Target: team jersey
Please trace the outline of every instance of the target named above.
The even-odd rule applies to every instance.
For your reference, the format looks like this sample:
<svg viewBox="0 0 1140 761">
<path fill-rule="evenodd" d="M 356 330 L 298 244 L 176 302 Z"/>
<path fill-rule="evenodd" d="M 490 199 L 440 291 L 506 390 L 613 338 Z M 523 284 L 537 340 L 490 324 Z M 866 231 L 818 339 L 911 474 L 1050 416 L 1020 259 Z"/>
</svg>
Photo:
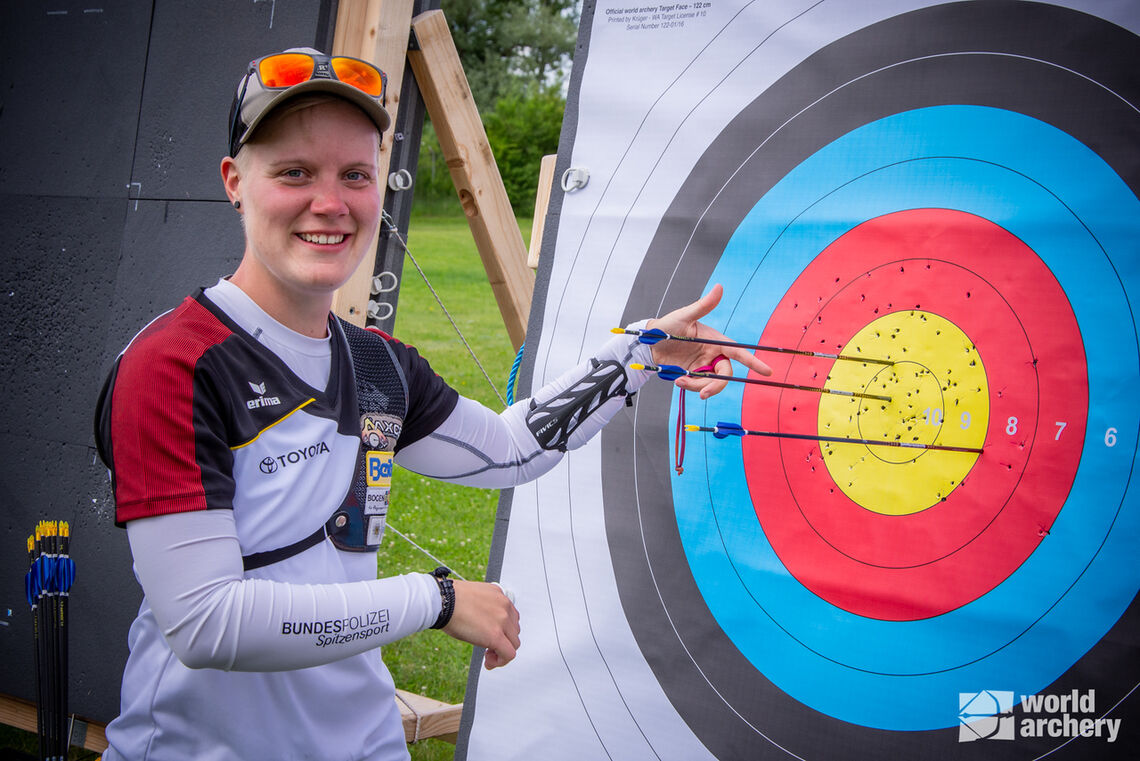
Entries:
<svg viewBox="0 0 1140 761">
<path fill-rule="evenodd" d="M 362 420 L 344 326 L 330 315 L 330 361 L 327 384 L 319 389 L 303 380 L 275 353 L 241 327 L 202 291 L 147 326 L 117 359 L 104 388 L 96 414 L 97 447 L 112 476 L 118 525 L 141 518 L 196 511 L 231 510 L 242 555 L 251 557 L 294 544 L 320 529 L 352 496 L 352 483 L 361 461 Z M 121 714 L 108 728 L 108 759 L 389 758 L 407 755 L 392 683 L 378 648 L 316 667 L 273 672 L 239 672 L 188 668 L 175 657 L 145 599 L 129 633 L 130 654 L 123 678 Z M 412 348 L 371 333 L 389 394 L 394 397 L 381 427 L 385 437 L 364 444 L 395 451 L 428 435 L 452 412 L 458 397 Z M 375 552 L 346 552 L 323 540 L 287 558 L 248 570 L 245 577 L 302 585 L 338 584 L 377 579 Z"/>
<path fill-rule="evenodd" d="M 298 378 L 279 357 L 243 330 L 201 292 L 145 327 L 115 362 L 96 410 L 99 453 L 112 471 L 118 525 L 139 517 L 204 509 L 236 509 L 244 552 L 252 553 L 280 546 L 308 534 L 330 516 L 345 494 L 330 493 L 329 483 L 348 484 L 361 435 L 361 423 L 347 348 L 340 323 L 330 316 L 333 352 L 328 387 L 318 390 Z M 411 347 L 374 335 L 392 351 L 392 372 L 401 376 L 407 396 L 405 418 L 388 444 L 395 451 L 431 433 L 455 406 L 457 396 Z"/>
</svg>

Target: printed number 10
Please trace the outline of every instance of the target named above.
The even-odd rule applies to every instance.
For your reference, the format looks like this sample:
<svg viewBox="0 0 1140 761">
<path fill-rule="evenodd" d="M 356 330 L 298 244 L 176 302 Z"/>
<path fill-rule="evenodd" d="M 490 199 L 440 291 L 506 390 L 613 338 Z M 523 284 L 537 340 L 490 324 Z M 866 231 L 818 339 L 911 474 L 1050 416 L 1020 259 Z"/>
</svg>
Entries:
<svg viewBox="0 0 1140 761">
<path fill-rule="evenodd" d="M 943 422 L 943 410 L 939 408 L 927 408 L 923 411 L 926 425 L 941 426 Z M 971 416 L 969 412 L 962 412 L 960 419 L 960 428 L 964 430 L 969 429 L 971 422 Z"/>
</svg>

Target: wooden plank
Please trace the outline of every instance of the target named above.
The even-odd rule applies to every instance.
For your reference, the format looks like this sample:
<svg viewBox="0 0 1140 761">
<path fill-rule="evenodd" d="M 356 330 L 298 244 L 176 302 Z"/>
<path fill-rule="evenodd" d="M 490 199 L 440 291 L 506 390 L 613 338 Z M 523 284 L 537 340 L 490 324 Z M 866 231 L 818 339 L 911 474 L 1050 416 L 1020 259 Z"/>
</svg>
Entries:
<svg viewBox="0 0 1140 761">
<path fill-rule="evenodd" d="M 450 704 L 402 690 L 397 690 L 396 702 L 401 714 L 406 739 L 408 743 L 430 738 L 455 743 L 457 739 L 463 704 Z M 32 733 L 37 733 L 37 713 L 35 704 L 15 697 L 0 694 L 0 723 Z M 73 730 L 72 741 L 73 746 L 100 753 L 108 747 L 104 725 L 77 719 Z"/>
<path fill-rule="evenodd" d="M 425 739 L 438 739 L 455 744 L 457 740 L 463 705 L 446 703 L 398 689 L 396 701 L 401 713 L 406 741 L 412 743 Z"/>
<path fill-rule="evenodd" d="M 37 712 L 35 704 L 15 697 L 0 694 L 0 723 L 18 728 L 34 734 L 37 732 Z M 71 740 L 73 746 L 100 753 L 108 747 L 104 725 L 75 718 Z"/>
<path fill-rule="evenodd" d="M 394 123 L 399 106 L 414 4 L 412 0 L 339 0 L 332 54 L 355 57 L 375 63 L 387 74 L 387 91 L 385 106 Z M 369 251 L 351 277 L 334 295 L 333 310 L 337 315 L 361 327 L 365 324 L 379 236 L 378 230 L 370 245 Z M 390 127 L 382 137 L 378 176 L 381 208 L 386 194 L 394 132 Z"/>
<path fill-rule="evenodd" d="M 557 154 L 543 156 L 541 161 L 536 196 L 532 230 L 528 254 L 527 265 L 530 269 L 537 269 L 539 262 L 543 234 L 554 178 Z"/>
<path fill-rule="evenodd" d="M 517 351 L 524 341 L 535 276 L 526 266 L 527 252 L 443 12 L 434 9 L 414 17 L 412 26 L 419 49 L 409 49 L 408 57 L 447 163 L 511 341 Z"/>
</svg>

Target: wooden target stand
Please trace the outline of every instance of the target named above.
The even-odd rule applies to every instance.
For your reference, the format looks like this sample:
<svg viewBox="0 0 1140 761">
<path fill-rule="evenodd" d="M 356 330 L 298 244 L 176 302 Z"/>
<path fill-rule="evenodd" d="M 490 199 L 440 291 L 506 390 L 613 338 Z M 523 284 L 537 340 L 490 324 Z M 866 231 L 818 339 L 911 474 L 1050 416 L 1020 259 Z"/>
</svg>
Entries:
<svg viewBox="0 0 1140 761">
<path fill-rule="evenodd" d="M 410 64 L 442 150 L 512 344 L 517 351 L 524 341 L 535 277 L 527 265 L 527 251 L 442 10 L 431 10 L 413 17 L 413 0 L 340 0 L 334 42 L 334 53 L 371 60 L 388 74 L 388 109 L 394 113 L 400 107 L 401 87 L 406 62 Z M 348 282 L 336 294 L 333 309 L 339 316 L 358 325 L 365 325 L 371 285 L 375 274 L 375 261 L 366 258 Z M 394 129 L 383 135 L 379 168 L 381 177 L 388 177 Z"/>
<path fill-rule="evenodd" d="M 375 62 L 388 76 L 387 109 L 395 116 L 401 104 L 401 90 L 406 64 L 410 65 L 436 133 L 510 339 L 516 351 L 524 342 L 534 282 L 542 225 L 553 174 L 553 156 L 546 157 L 541 173 L 534 232 L 529 252 L 524 243 L 444 15 L 439 9 L 413 15 L 414 0 L 339 0 L 332 54 L 351 56 Z M 401 714 L 407 743 L 432 738 L 454 743 L 457 739 L 463 704 L 449 704 L 397 688 L 396 702 Z M 377 258 L 368 256 L 334 298 L 333 311 L 341 317 L 362 327 L 366 324 Z M 37 708 L 33 702 L 0 694 L 0 722 L 33 733 L 37 732 Z M 104 724 L 72 716 L 71 745 L 100 753 L 108 747 Z M 378 176 L 388 178 L 395 132 L 391 129 L 382 136 Z M 382 208 L 388 184 L 380 183 Z M 380 235 L 379 230 L 371 248 L 377 251 Z"/>
</svg>

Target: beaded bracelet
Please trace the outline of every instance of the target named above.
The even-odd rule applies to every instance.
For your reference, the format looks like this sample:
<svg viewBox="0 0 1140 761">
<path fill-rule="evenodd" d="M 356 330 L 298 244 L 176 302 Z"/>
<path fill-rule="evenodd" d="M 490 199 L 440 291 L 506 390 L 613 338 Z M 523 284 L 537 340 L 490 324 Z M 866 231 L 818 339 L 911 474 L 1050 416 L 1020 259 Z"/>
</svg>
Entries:
<svg viewBox="0 0 1140 761">
<path fill-rule="evenodd" d="M 441 610 L 437 619 L 431 627 L 433 629 L 443 629 L 449 622 L 454 612 L 455 598 L 453 581 L 448 577 L 451 572 L 446 566 L 440 566 L 431 573 L 439 585 L 441 597 Z"/>
</svg>

